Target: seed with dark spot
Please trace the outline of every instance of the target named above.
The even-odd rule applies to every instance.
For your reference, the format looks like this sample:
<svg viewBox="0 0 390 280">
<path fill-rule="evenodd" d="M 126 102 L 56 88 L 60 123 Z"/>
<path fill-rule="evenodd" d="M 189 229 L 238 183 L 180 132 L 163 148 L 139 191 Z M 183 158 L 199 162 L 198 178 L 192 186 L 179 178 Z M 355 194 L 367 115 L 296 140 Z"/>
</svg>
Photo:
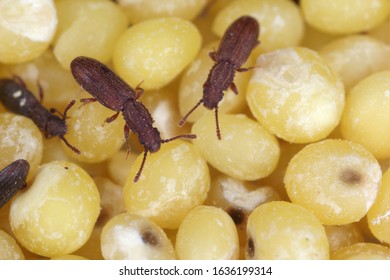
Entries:
<svg viewBox="0 0 390 280">
<path fill-rule="evenodd" d="M 351 185 L 356 185 L 362 182 L 362 177 L 360 173 L 352 169 L 344 169 L 340 174 L 340 179 L 345 183 Z"/>
<path fill-rule="evenodd" d="M 248 237 L 247 245 L 246 250 L 246 252 L 248 257 L 253 258 L 255 253 L 255 249 L 253 239 L 250 237 Z"/>
<path fill-rule="evenodd" d="M 145 230 L 142 234 L 141 236 L 142 240 L 144 243 L 149 245 L 156 246 L 159 244 L 159 241 L 155 234 L 149 230 Z"/>
<path fill-rule="evenodd" d="M 245 215 L 242 209 L 243 208 L 239 208 L 231 207 L 227 209 L 227 212 L 231 217 L 236 225 L 239 225 L 243 223 L 245 218 Z"/>
<path fill-rule="evenodd" d="M 68 166 L 63 167 L 67 170 L 69 169 Z"/>
</svg>

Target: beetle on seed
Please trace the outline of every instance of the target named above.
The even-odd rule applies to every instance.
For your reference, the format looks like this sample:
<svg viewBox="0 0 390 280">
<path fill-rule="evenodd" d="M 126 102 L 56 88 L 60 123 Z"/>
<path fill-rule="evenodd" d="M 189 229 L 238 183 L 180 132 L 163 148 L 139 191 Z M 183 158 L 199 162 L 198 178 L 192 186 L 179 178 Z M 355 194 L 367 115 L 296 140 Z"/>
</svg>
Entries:
<svg viewBox="0 0 390 280">
<path fill-rule="evenodd" d="M 169 139 L 161 139 L 160 132 L 153 125 L 154 121 L 148 110 L 142 103 L 136 100 L 143 94 L 143 90 L 138 86 L 134 89 L 112 71 L 105 65 L 95 59 L 83 56 L 78 56 L 70 63 L 71 71 L 75 79 L 81 86 L 85 90 L 93 96 L 93 98 L 84 98 L 79 100 L 85 104 L 91 102 L 97 101 L 106 107 L 117 112 L 105 120 L 106 124 L 115 120 L 121 111 L 125 120 L 124 135 L 128 152 L 130 148 L 128 143 L 130 131 L 137 135 L 139 142 L 144 148 L 144 153 L 141 165 L 133 181 L 137 182 L 141 174 L 148 152 L 152 153 L 157 152 L 160 148 L 161 144 L 180 138 L 194 139 L 197 135 L 189 134 L 179 135 Z"/>
<path fill-rule="evenodd" d="M 80 151 L 66 140 L 65 135 L 69 131 L 65 122 L 68 110 L 74 105 L 75 100 L 72 100 L 65 109 L 63 114 L 60 114 L 57 110 L 53 108 L 49 110 L 42 106 L 39 100 L 35 97 L 33 93 L 28 90 L 24 83 L 18 76 L 13 79 L 6 78 L 0 80 L 0 99 L 6 108 L 13 112 L 30 118 L 44 133 L 46 138 L 57 136 L 73 151 L 80 155 Z M 39 86 L 40 90 L 40 96 L 42 96 L 42 90 Z M 56 111 L 62 117 L 55 115 Z"/>
<path fill-rule="evenodd" d="M 254 68 L 241 68 L 248 58 L 253 49 L 259 44 L 258 38 L 260 26 L 257 20 L 249 16 L 242 16 L 232 23 L 225 32 L 217 51 L 209 54 L 211 58 L 215 63 L 210 71 L 207 79 L 203 86 L 203 96 L 199 101 L 183 118 L 178 125 L 183 126 L 190 114 L 199 106 L 203 103 L 204 107 L 211 110 L 215 109 L 216 129 L 218 139 L 221 140 L 221 136 L 218 118 L 218 105 L 224 95 L 224 91 L 230 88 L 237 95 L 238 91 L 234 81 L 235 71 L 244 72 Z"/>
<path fill-rule="evenodd" d="M 26 187 L 26 179 L 29 171 L 30 165 L 26 160 L 22 159 L 18 159 L 13 162 L 0 171 L 0 209 L 20 190 Z"/>
</svg>

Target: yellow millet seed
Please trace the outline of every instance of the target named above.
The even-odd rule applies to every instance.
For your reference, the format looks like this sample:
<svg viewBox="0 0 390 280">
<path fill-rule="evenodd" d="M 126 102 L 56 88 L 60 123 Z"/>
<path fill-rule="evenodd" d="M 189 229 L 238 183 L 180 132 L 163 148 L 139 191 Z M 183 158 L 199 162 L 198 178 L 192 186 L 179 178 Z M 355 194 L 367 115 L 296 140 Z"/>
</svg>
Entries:
<svg viewBox="0 0 390 280">
<path fill-rule="evenodd" d="M 38 167 L 41 162 L 43 149 L 42 134 L 38 127 L 34 123 L 31 119 L 23 116 L 10 113 L 0 113 L 0 133 L 1 131 L 0 140 L 0 170 L 1 170 L 12 162 L 18 159 L 24 159 L 28 161 L 30 165 L 28 180 L 32 178 Z"/>
<path fill-rule="evenodd" d="M 187 65 L 194 59 L 201 47 L 201 35 L 195 26 L 189 21 L 173 17 L 161 18 L 146 20 L 131 26 L 119 39 L 116 44 L 113 55 L 113 59 L 114 67 L 118 74 L 131 85 L 136 86 L 142 82 L 142 88 L 146 90 L 161 88 L 166 85 L 182 72 Z"/>
<path fill-rule="evenodd" d="M 163 228 L 176 229 L 179 225 L 186 214 L 189 210 L 201 204 L 205 201 L 210 184 L 210 177 L 208 167 L 206 162 L 193 144 L 180 140 L 176 140 L 162 145 L 159 151 L 148 155 L 140 177 L 138 181 L 134 183 L 134 179 L 139 169 L 144 154 L 140 155 L 133 164 L 124 187 L 124 195 L 125 205 L 128 212 L 146 217 L 153 221 Z"/>
<path fill-rule="evenodd" d="M 331 254 L 331 259 L 336 260 L 390 260 L 390 249 L 386 246 L 381 245 L 372 243 L 357 243 L 350 246 L 344 247 L 336 251 Z"/>
<path fill-rule="evenodd" d="M 379 71 L 390 70 L 390 66 L 388 62 L 390 59 L 390 46 L 382 42 L 367 35 L 351 35 L 334 40 L 325 45 L 317 51 L 326 62 L 327 62 L 330 67 L 340 75 L 346 90 L 346 94 L 348 94 L 351 88 L 364 78 Z"/>
<path fill-rule="evenodd" d="M 124 11 L 127 17 L 130 24 L 134 24 L 135 23 L 153 18 L 163 17 L 170 16 L 179 17 L 188 20 L 193 20 L 202 10 L 208 2 L 208 0 L 189 0 L 185 1 L 181 0 L 136 0 L 138 1 L 130 0 L 117 0 L 118 4 Z"/>
<path fill-rule="evenodd" d="M 292 202 L 299 204 L 313 212 L 324 225 L 341 225 L 359 221 L 367 212 L 373 204 L 377 194 L 382 174 L 381 169 L 377 161 L 370 152 L 360 145 L 346 140 L 338 140 L 331 139 L 307 145 L 293 157 L 288 166 L 286 172 L 284 179 L 285 185 L 288 195 Z"/>
<path fill-rule="evenodd" d="M 1 0 L 0 5 L 0 63 L 19 63 L 31 60 L 39 56 L 49 47 L 55 32 L 57 25 L 57 18 L 55 6 L 52 0 Z"/>
<path fill-rule="evenodd" d="M 21 193 L 12 201 L 10 211 L 10 222 L 12 230 L 17 240 L 26 248 L 30 251 L 43 256 L 49 257 L 53 257 L 72 253 L 79 248 L 87 241 L 91 234 L 92 230 L 100 212 L 100 200 L 98 191 L 91 177 L 82 169 L 78 166 L 72 163 L 64 161 L 53 161 L 40 167 L 32 184 L 27 190 Z"/>
<path fill-rule="evenodd" d="M 388 17 L 390 8 L 389 1 L 385 0 L 361 0 L 357 1 L 353 0 L 302 0 L 300 4 L 303 15 L 306 21 L 315 28 L 327 33 L 340 34 L 345 34 L 356 33 L 368 30 L 378 25 Z"/>
<path fill-rule="evenodd" d="M 329 259 L 329 249 L 328 240 L 324 228 L 316 216 L 304 208 L 298 205 L 284 201 L 272 201 L 259 206 L 249 215 L 247 226 L 247 235 L 246 258 L 251 259 L 285 260 L 290 259 L 305 259 L 303 260 L 325 259 Z"/>
<path fill-rule="evenodd" d="M 388 244 L 390 244 L 390 168 L 383 175 L 381 184 L 379 189 L 378 194 L 374 203 L 370 209 L 367 214 L 367 219 L 369 228 L 373 235 L 379 240 Z"/>
<path fill-rule="evenodd" d="M 77 154 L 68 148 L 63 144 L 65 153 L 70 157 L 79 161 L 92 163 L 106 160 L 118 152 L 124 143 L 123 129 L 125 122 L 121 115 L 114 121 L 109 123 L 105 123 L 105 120 L 109 117 L 115 114 L 115 112 L 103 106 L 98 102 L 94 102 L 82 105 L 83 103 L 77 101 L 74 106 L 74 109 L 69 111 L 69 117 L 66 121 L 68 132 L 66 135 L 68 142 L 79 149 L 81 153 Z"/>
<path fill-rule="evenodd" d="M 173 246 L 163 230 L 154 223 L 150 221 L 146 218 L 141 216 L 128 213 L 123 213 L 112 218 L 104 227 L 101 236 L 101 248 L 104 259 L 109 260 L 170 260 L 175 259 L 175 254 Z"/>
<path fill-rule="evenodd" d="M 371 75 L 362 80 L 352 88 L 347 97 L 345 107 L 340 126 L 342 135 L 346 139 L 353 141 L 362 145 L 367 149 L 378 159 L 390 159 L 390 71 L 383 71 Z"/>
<path fill-rule="evenodd" d="M 70 62 L 76 57 L 82 55 L 92 57 L 106 63 L 111 60 L 115 43 L 127 27 L 127 21 L 123 11 L 115 4 L 110 1 L 96 0 L 66 0 L 57 2 L 56 6 L 58 13 L 59 25 L 54 44 L 54 54 L 62 67 L 69 70 Z"/>
<path fill-rule="evenodd" d="M 250 110 L 262 126 L 277 136 L 287 141 L 297 143 L 307 143 L 324 139 L 339 124 L 344 106 L 344 89 L 340 78 L 323 60 L 317 53 L 307 48 L 298 47 L 281 49 L 258 56 L 257 65 L 249 82 L 247 92 L 247 100 Z"/>
<path fill-rule="evenodd" d="M 26 259 L 21 249 L 14 238 L 1 229 L 0 231 L 0 260 L 22 260 Z"/>
<path fill-rule="evenodd" d="M 221 133 L 221 140 L 217 139 L 215 118 L 214 113 L 209 113 L 195 123 L 192 128 L 192 133 L 196 134 L 197 138 L 194 143 L 208 162 L 214 167 L 220 171 L 234 178 L 245 180 L 255 180 L 268 176 L 275 168 L 279 158 L 279 147 L 277 139 L 255 121 L 242 114 L 235 115 L 223 114 L 219 114 L 219 122 Z"/>
<path fill-rule="evenodd" d="M 217 207 L 201 205 L 189 211 L 181 223 L 177 233 L 175 246 L 176 254 L 179 259 L 188 259 L 197 260 L 201 259 L 206 260 L 225 260 L 238 259 L 239 251 L 239 244 L 237 232 L 235 225 L 231 217 L 224 211 Z"/>
</svg>

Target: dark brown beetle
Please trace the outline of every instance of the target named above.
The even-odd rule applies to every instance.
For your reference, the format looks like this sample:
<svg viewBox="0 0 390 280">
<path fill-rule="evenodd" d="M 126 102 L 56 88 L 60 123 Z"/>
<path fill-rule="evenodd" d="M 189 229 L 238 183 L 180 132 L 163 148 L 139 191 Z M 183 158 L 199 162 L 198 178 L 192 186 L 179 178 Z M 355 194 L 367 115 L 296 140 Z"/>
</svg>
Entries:
<svg viewBox="0 0 390 280">
<path fill-rule="evenodd" d="M 15 79 L 10 79 L 6 78 L 0 80 L 0 99 L 6 108 L 13 112 L 27 117 L 33 120 L 33 121 L 45 134 L 46 139 L 57 136 L 72 150 L 76 153 L 80 154 L 79 150 L 73 146 L 64 138 L 68 130 L 65 122 L 68 110 L 74 105 L 75 101 L 73 100 L 69 103 L 61 117 L 54 114 L 57 110 L 53 109 L 49 110 L 42 106 L 40 102 L 26 87 L 20 78 L 15 77 Z M 40 95 L 42 90 L 40 88 Z"/>
<path fill-rule="evenodd" d="M 259 35 L 259 24 L 255 18 L 248 16 L 242 16 L 232 23 L 225 32 L 218 49 L 216 52 L 211 52 L 210 57 L 216 62 L 210 71 L 207 79 L 203 86 L 203 97 L 183 118 L 178 125 L 182 126 L 190 114 L 202 103 L 209 110 L 215 109 L 216 127 L 217 135 L 218 139 L 221 139 L 218 118 L 218 104 L 222 99 L 225 91 L 230 87 L 235 94 L 239 93 L 233 81 L 236 71 L 243 72 L 252 68 L 241 68 L 249 56 L 252 51 L 259 43 L 257 39 Z"/>
<path fill-rule="evenodd" d="M 144 148 L 144 155 L 142 163 L 133 182 L 137 182 L 142 171 L 146 158 L 148 152 L 152 153 L 157 152 L 160 148 L 161 144 L 180 138 L 194 139 L 197 136 L 193 134 L 180 135 L 169 139 L 161 139 L 160 133 L 157 128 L 153 127 L 153 119 L 146 107 L 141 103 L 136 100 L 143 94 L 143 90 L 137 86 L 135 90 L 106 66 L 100 62 L 92 58 L 81 56 L 75 58 L 71 63 L 71 70 L 75 79 L 81 86 L 85 90 L 91 94 L 94 98 L 81 99 L 81 102 L 87 103 L 97 101 L 106 107 L 117 112 L 112 116 L 107 118 L 105 122 L 109 123 L 115 120 L 121 111 L 126 123 L 124 130 L 124 134 L 129 152 L 128 140 L 130 131 L 136 134 L 140 143 Z"/>
<path fill-rule="evenodd" d="M 29 171 L 30 165 L 26 160 L 22 159 L 18 159 L 13 162 L 0 171 L 0 209 L 20 190 L 26 187 L 26 179 Z"/>
</svg>

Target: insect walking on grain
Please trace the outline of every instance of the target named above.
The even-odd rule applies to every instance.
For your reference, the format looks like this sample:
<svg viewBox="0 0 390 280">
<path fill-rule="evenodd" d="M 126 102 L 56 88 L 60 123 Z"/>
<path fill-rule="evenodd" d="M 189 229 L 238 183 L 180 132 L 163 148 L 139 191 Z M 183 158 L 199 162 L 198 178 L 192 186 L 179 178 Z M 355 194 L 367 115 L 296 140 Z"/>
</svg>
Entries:
<svg viewBox="0 0 390 280">
<path fill-rule="evenodd" d="M 122 112 L 126 124 L 124 128 L 124 135 L 128 152 L 130 148 L 128 143 L 130 131 L 136 134 L 140 143 L 144 148 L 144 153 L 141 165 L 133 181 L 137 182 L 141 174 L 148 152 L 152 153 L 157 152 L 160 148 L 161 144 L 180 138 L 194 139 L 197 135 L 189 134 L 179 135 L 169 139 L 161 139 L 160 133 L 157 128 L 153 127 L 154 120 L 145 106 L 137 100 L 143 93 L 143 89 L 138 86 L 134 89 L 124 81 L 106 66 L 100 62 L 92 58 L 81 56 L 75 58 L 71 63 L 71 70 L 75 79 L 81 86 L 85 90 L 91 94 L 94 98 L 86 98 L 79 100 L 85 104 L 86 103 L 97 101 L 106 107 L 117 112 L 112 116 L 107 118 L 105 122 L 109 123 L 115 120 L 120 112 Z"/>
<path fill-rule="evenodd" d="M 67 112 L 74 104 L 76 100 L 72 100 L 65 109 L 63 114 L 61 114 L 55 109 L 46 109 L 34 95 L 34 94 L 27 89 L 23 81 L 20 78 L 16 77 L 13 79 L 6 78 L 0 80 L 0 99 L 6 108 L 13 112 L 30 118 L 45 134 L 46 139 L 57 136 L 73 151 L 78 154 L 80 154 L 79 150 L 73 146 L 66 140 L 65 135 L 68 131 L 65 121 L 67 117 Z M 40 95 L 42 95 L 42 90 L 40 86 Z M 57 112 L 61 117 L 53 114 Z"/>
<path fill-rule="evenodd" d="M 259 44 L 258 37 L 260 28 L 258 22 L 253 17 L 247 16 L 242 16 L 232 23 L 225 32 L 217 51 L 209 54 L 212 60 L 216 62 L 210 71 L 207 79 L 203 86 L 203 96 L 199 101 L 183 118 L 179 124 L 181 126 L 185 123 L 188 117 L 196 108 L 202 104 L 208 109 L 215 109 L 216 129 L 218 139 L 221 140 L 221 136 L 218 118 L 218 105 L 224 95 L 224 91 L 230 87 L 235 94 L 239 94 L 234 81 L 235 71 L 242 72 L 247 71 L 253 68 L 241 68 L 254 48 Z"/>
<path fill-rule="evenodd" d="M 22 159 L 18 159 L 13 162 L 0 171 L 0 209 L 20 190 L 26 187 L 26 179 L 29 171 L 30 165 L 26 160 Z"/>
</svg>

